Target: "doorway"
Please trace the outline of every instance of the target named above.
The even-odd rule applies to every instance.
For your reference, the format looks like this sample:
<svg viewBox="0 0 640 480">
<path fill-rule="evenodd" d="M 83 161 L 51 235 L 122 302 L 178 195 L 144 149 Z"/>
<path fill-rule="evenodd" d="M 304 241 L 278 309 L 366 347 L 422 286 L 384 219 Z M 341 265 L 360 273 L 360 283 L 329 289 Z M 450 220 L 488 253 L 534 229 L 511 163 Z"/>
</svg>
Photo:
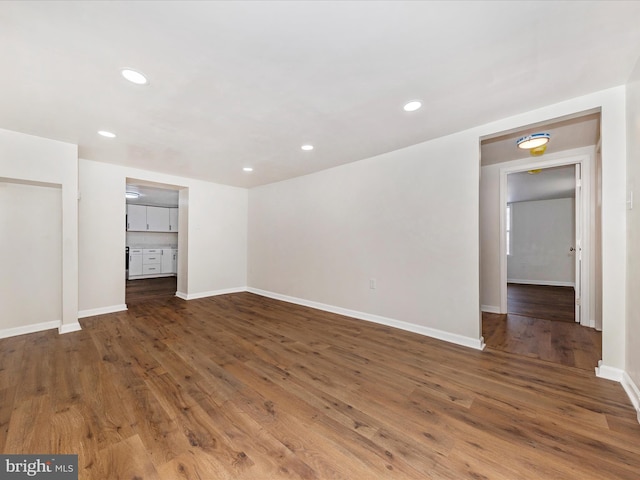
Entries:
<svg viewBox="0 0 640 480">
<path fill-rule="evenodd" d="M 506 173 L 507 185 L 505 213 L 505 248 L 507 273 L 506 284 L 506 312 L 530 317 L 556 321 L 580 321 L 581 313 L 589 314 L 586 310 L 581 309 L 580 282 L 582 260 L 578 245 L 583 245 L 579 219 L 582 210 L 579 173 L 580 163 Z"/>
<path fill-rule="evenodd" d="M 597 324 L 595 317 L 601 296 L 594 272 L 600 259 L 600 251 L 591 248 L 596 241 L 597 214 L 594 200 L 597 195 L 597 146 L 599 142 L 600 112 L 587 113 L 499 134 L 482 141 L 480 221 L 482 331 L 487 347 L 590 370 L 594 368 L 602 357 L 601 332 L 594 328 Z M 548 182 L 565 191 L 544 197 L 509 198 L 510 179 L 532 181 L 556 176 Z M 536 131 L 550 132 L 551 140 L 545 156 L 533 158 L 528 152 L 517 152 L 516 139 Z M 558 232 L 558 222 L 564 223 L 564 231 Z M 559 179 L 564 173 L 564 187 Z"/>
<path fill-rule="evenodd" d="M 179 240 L 180 222 L 179 187 L 166 185 L 152 184 L 143 181 L 128 179 L 126 184 L 125 251 L 125 301 L 128 307 L 146 302 L 173 299 L 178 289 L 178 278 L 179 274 L 178 263 L 180 244 Z"/>
</svg>

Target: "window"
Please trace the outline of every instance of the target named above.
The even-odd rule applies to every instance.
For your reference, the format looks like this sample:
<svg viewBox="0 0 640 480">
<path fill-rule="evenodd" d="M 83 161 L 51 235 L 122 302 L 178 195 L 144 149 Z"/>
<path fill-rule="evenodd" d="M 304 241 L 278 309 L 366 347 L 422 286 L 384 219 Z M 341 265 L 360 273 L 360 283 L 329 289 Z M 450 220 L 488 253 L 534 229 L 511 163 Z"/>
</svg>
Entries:
<svg viewBox="0 0 640 480">
<path fill-rule="evenodd" d="M 506 213 L 505 226 L 506 224 L 506 251 L 507 255 L 511 255 L 511 229 L 512 219 L 511 206 L 512 205 L 508 204 L 505 211 Z"/>
</svg>

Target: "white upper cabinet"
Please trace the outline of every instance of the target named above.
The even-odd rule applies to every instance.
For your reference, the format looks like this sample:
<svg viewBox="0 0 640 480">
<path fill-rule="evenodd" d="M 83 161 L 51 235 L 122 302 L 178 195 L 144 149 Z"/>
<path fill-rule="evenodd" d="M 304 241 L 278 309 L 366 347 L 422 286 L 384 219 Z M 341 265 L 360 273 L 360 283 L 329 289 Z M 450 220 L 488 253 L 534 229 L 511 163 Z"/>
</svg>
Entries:
<svg viewBox="0 0 640 480">
<path fill-rule="evenodd" d="M 179 209 L 177 208 L 169 208 L 169 231 L 174 232 L 178 232 L 178 213 Z"/>
<path fill-rule="evenodd" d="M 174 208 L 147 206 L 141 205 L 127 204 L 127 220 L 126 231 L 170 232 L 178 232 L 178 208 Z"/>
<path fill-rule="evenodd" d="M 169 208 L 147 206 L 147 217 L 148 231 L 161 232 L 170 232 L 169 225 Z"/>
<path fill-rule="evenodd" d="M 147 207 L 142 205 L 135 205 L 131 204 L 127 206 L 127 222 L 126 229 L 129 231 L 147 231 Z"/>
</svg>

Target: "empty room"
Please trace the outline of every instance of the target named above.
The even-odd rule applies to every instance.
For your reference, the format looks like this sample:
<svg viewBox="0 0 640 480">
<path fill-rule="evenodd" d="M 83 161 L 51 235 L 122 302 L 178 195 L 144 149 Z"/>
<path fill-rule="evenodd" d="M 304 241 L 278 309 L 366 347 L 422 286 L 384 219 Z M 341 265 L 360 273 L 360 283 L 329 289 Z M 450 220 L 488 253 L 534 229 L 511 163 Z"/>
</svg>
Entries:
<svg viewBox="0 0 640 480">
<path fill-rule="evenodd" d="M 640 216 L 637 205 L 640 159 L 640 2 L 619 1 L 504 2 L 500 1 L 130 1 L 6 1 L 0 3 L 0 473 L 0 479 L 364 479 L 638 479 L 640 460 Z"/>
</svg>

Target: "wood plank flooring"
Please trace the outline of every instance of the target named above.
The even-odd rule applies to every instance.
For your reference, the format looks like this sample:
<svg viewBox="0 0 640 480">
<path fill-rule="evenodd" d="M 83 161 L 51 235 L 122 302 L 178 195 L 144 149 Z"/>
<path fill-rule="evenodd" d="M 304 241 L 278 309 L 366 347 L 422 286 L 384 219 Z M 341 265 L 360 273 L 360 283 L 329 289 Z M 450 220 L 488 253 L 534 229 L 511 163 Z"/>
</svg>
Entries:
<svg viewBox="0 0 640 480">
<path fill-rule="evenodd" d="M 495 350 L 475 351 L 395 329 L 248 294 L 240 293 L 184 302 L 175 296 L 132 305 L 128 311 L 81 320 L 84 330 L 64 335 L 49 331 L 0 340 L 0 451 L 7 453 L 78 453 L 81 480 L 221 479 L 450 479 L 526 480 L 531 479 L 637 479 L 640 468 L 640 424 L 620 384 L 601 379 L 589 372 Z"/>
<path fill-rule="evenodd" d="M 135 303 L 145 302 L 156 299 L 165 299 L 174 296 L 177 290 L 177 277 L 176 276 L 166 277 L 130 280 L 126 280 L 125 300 L 128 305 Z"/>
<path fill-rule="evenodd" d="M 573 287 L 516 284 L 515 284 L 510 283 L 507 286 L 508 313 L 520 315 L 533 318 L 538 318 L 548 320 L 575 323 L 575 291 Z"/>
<path fill-rule="evenodd" d="M 483 313 L 483 335 L 486 345 L 490 348 L 583 369 L 593 371 L 602 357 L 602 333 L 590 328 L 582 326 L 574 322 L 574 290 L 570 287 L 555 287 L 515 284 L 508 284 L 508 304 L 509 314 L 499 314 Z"/>
<path fill-rule="evenodd" d="M 602 332 L 578 324 L 534 318 L 515 314 L 493 314 L 484 312 L 482 316 L 482 329 L 485 342 L 488 348 L 539 359 L 593 372 L 602 356 Z"/>
</svg>

